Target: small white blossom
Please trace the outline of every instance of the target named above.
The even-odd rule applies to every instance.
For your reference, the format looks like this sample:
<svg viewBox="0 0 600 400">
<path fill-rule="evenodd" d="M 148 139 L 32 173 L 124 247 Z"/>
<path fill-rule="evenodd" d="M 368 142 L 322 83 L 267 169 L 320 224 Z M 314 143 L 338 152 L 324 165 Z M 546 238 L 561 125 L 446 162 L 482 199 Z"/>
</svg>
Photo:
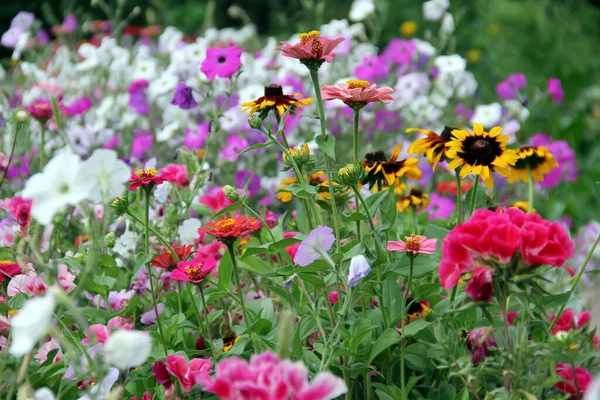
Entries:
<svg viewBox="0 0 600 400">
<path fill-rule="evenodd" d="M 111 365 L 121 370 L 127 370 L 128 368 L 140 366 L 147 360 L 150 354 L 152 346 L 152 339 L 150 335 L 141 331 L 129 330 L 119 330 L 113 333 L 104 345 L 104 353 L 106 361 Z"/>
</svg>

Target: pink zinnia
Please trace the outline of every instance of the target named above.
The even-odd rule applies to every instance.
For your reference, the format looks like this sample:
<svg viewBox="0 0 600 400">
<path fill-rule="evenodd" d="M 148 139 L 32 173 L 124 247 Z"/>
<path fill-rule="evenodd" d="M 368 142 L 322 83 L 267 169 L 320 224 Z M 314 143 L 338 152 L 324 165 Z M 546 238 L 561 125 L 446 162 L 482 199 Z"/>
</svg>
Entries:
<svg viewBox="0 0 600 400">
<path fill-rule="evenodd" d="M 437 239 L 429 239 L 421 235 L 416 235 L 414 234 L 406 238 L 405 236 L 406 242 L 401 240 L 395 241 L 388 241 L 387 247 L 388 251 L 395 251 L 408 253 L 411 255 L 415 256 L 419 254 L 431 254 L 435 251 L 437 243 Z"/>
<path fill-rule="evenodd" d="M 185 186 L 189 185 L 189 182 L 187 174 L 187 169 L 185 165 L 175 164 L 168 164 L 160 170 L 160 176 L 165 180 L 180 186 Z"/>
<path fill-rule="evenodd" d="M 339 99 L 351 107 L 359 106 L 360 107 L 364 106 L 368 103 L 375 102 L 381 102 L 388 104 L 396 98 L 390 93 L 394 92 L 392 88 L 386 86 L 378 88 L 376 84 L 372 84 L 368 81 L 364 80 L 350 80 L 345 83 L 340 83 L 335 86 L 326 85 L 321 88 L 321 93 L 324 100 L 332 100 Z"/>
<path fill-rule="evenodd" d="M 177 264 L 177 268 L 171 272 L 171 279 L 179 281 L 185 281 L 195 283 L 201 283 L 217 266 L 216 260 L 212 257 L 206 258 L 196 257 L 189 261 L 182 261 Z"/>
<path fill-rule="evenodd" d="M 235 46 L 224 48 L 220 48 L 216 47 L 207 49 L 206 59 L 202 63 L 200 70 L 206 75 L 208 79 L 212 80 L 217 76 L 224 78 L 229 78 L 238 71 L 241 65 L 241 58 L 242 50 Z"/>
<path fill-rule="evenodd" d="M 284 56 L 295 58 L 301 61 L 309 61 L 332 62 L 335 55 L 333 51 L 345 38 L 339 38 L 331 40 L 324 38 L 320 38 L 320 32 L 315 30 L 307 33 L 303 33 L 299 35 L 300 41 L 299 43 L 292 45 L 286 42 L 282 42 L 283 46 L 279 47 Z"/>
</svg>

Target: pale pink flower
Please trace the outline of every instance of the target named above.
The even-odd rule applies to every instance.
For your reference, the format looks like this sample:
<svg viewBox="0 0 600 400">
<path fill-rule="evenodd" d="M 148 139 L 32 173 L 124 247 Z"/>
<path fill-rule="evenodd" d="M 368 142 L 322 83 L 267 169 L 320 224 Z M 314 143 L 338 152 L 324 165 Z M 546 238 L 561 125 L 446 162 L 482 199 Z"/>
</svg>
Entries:
<svg viewBox="0 0 600 400">
<path fill-rule="evenodd" d="M 299 43 L 293 45 L 286 42 L 282 42 L 283 46 L 277 48 L 282 51 L 283 55 L 288 57 L 295 58 L 302 61 L 321 61 L 332 62 L 335 56 L 334 49 L 345 39 L 341 37 L 332 40 L 324 38 L 320 38 L 320 31 L 310 31 L 312 32 L 300 34 L 299 36 L 301 40 Z"/>
<path fill-rule="evenodd" d="M 346 104 L 350 106 L 355 105 L 365 105 L 372 102 L 381 102 L 388 104 L 396 98 L 391 94 L 393 91 L 392 87 L 385 86 L 378 88 L 376 84 L 372 84 L 368 81 L 362 80 L 350 80 L 345 83 L 340 83 L 335 86 L 326 85 L 321 88 L 321 93 L 324 100 L 333 100 L 337 99 L 341 100 Z"/>
<path fill-rule="evenodd" d="M 43 279 L 37 275 L 37 273 L 33 270 L 31 270 L 25 274 L 17 275 L 12 278 L 8 285 L 7 290 L 7 295 L 12 298 L 20 293 L 28 293 L 34 296 L 46 293 L 47 286 Z"/>
<path fill-rule="evenodd" d="M 406 242 L 401 240 L 395 241 L 388 241 L 387 247 L 388 251 L 395 251 L 409 253 L 413 255 L 422 254 L 431 254 L 435 251 L 437 243 L 437 239 L 429 239 L 425 236 L 412 234 L 414 235 L 405 238 Z"/>
<path fill-rule="evenodd" d="M 38 363 L 42 363 L 46 361 L 48 357 L 48 353 L 54 349 L 58 349 L 58 351 L 53 359 L 52 363 L 55 363 L 63 359 L 64 357 L 59 341 L 56 339 L 52 338 L 46 342 L 41 346 L 37 352 L 34 357 Z"/>
<path fill-rule="evenodd" d="M 58 281 L 63 290 L 67 292 L 76 287 L 75 282 L 76 276 L 71 273 L 68 269 L 67 265 L 61 263 L 58 267 Z"/>
</svg>

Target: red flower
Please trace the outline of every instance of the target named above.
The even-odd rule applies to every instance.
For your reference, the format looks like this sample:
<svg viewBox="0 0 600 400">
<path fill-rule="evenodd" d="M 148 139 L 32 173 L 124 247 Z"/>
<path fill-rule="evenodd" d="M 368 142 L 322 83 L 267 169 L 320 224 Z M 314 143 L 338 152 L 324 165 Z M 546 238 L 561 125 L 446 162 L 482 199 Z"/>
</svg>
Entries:
<svg viewBox="0 0 600 400">
<path fill-rule="evenodd" d="M 216 222 L 210 222 L 205 225 L 212 229 L 202 228 L 197 229 L 199 234 L 207 233 L 215 237 L 222 242 L 230 242 L 234 241 L 239 237 L 245 234 L 259 230 L 261 226 L 260 222 L 255 218 L 249 218 L 246 216 L 241 216 L 234 218 L 223 218 Z"/>
<path fill-rule="evenodd" d="M 442 194 L 445 193 L 450 193 L 456 196 L 458 192 L 457 186 L 456 182 L 442 182 L 437 185 L 437 191 Z M 468 192 L 472 185 L 472 182 L 468 181 L 462 183 L 461 187 L 461 191 L 463 194 Z"/>
<path fill-rule="evenodd" d="M 177 268 L 171 272 L 171 279 L 173 280 L 190 282 L 195 283 L 200 283 L 217 267 L 217 263 L 215 259 L 211 257 L 205 259 L 201 257 L 197 257 L 189 261 L 182 261 L 177 264 Z"/>
<path fill-rule="evenodd" d="M 559 331 L 568 332 L 576 327 L 576 328 L 581 329 L 585 327 L 590 322 L 592 314 L 588 311 L 584 311 L 576 315 L 574 311 L 570 308 L 567 308 L 561 315 L 552 330 L 552 335 L 556 335 Z M 552 315 L 548 320 L 552 323 L 556 319 L 556 315 Z"/>
<path fill-rule="evenodd" d="M 32 104 L 28 105 L 25 107 L 32 117 L 39 120 L 45 121 L 49 119 L 53 116 L 53 112 L 51 103 L 47 100 L 39 98 Z"/>
<path fill-rule="evenodd" d="M 140 169 L 135 172 L 131 177 L 129 182 L 131 182 L 130 189 L 132 192 L 141 186 L 153 186 L 156 184 L 162 184 L 165 180 L 158 174 L 158 170 L 148 168 L 146 169 Z"/>
<path fill-rule="evenodd" d="M 555 384 L 554 387 L 563 392 L 573 395 L 580 395 L 585 393 L 593 378 L 587 369 L 579 367 L 573 369 L 570 365 L 562 363 L 557 363 L 557 374 L 564 379 L 564 380 Z M 579 389 L 579 393 L 577 392 L 577 388 Z"/>
<path fill-rule="evenodd" d="M 173 257 L 170 251 L 167 250 L 160 254 L 155 257 L 151 262 L 153 266 L 165 269 L 169 269 L 177 267 L 177 261 Z M 180 247 L 174 247 L 173 249 L 180 261 L 185 261 L 193 252 L 193 245 L 184 245 Z"/>
<path fill-rule="evenodd" d="M 484 302 L 488 303 L 491 302 L 493 294 L 493 270 L 486 268 L 477 268 L 473 273 L 471 279 L 470 279 L 465 291 L 469 297 L 478 302 Z"/>
<path fill-rule="evenodd" d="M 21 267 L 16 263 L 12 261 L 8 260 L 0 260 L 0 282 L 3 282 L 12 277 L 21 273 L 22 271 Z"/>
</svg>

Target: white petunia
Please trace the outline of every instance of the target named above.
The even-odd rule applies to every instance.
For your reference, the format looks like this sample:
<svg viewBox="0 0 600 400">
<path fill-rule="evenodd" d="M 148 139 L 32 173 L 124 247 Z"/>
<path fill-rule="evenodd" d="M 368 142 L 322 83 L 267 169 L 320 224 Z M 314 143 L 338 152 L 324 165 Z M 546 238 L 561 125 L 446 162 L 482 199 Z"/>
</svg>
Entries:
<svg viewBox="0 0 600 400">
<path fill-rule="evenodd" d="M 448 13 L 446 13 L 443 18 L 442 21 L 440 29 L 440 34 L 442 37 L 446 37 L 454 33 L 455 27 L 454 19 L 452 15 Z"/>
<path fill-rule="evenodd" d="M 156 186 L 154 193 L 157 202 L 158 202 L 162 204 L 166 203 L 167 200 L 173 186 L 170 182 L 165 181 L 161 184 Z"/>
<path fill-rule="evenodd" d="M 89 391 L 89 395 L 84 395 L 77 400 L 95 400 L 106 399 L 110 392 L 112 387 L 117 381 L 119 377 L 119 371 L 115 368 L 109 368 L 106 373 L 101 383 L 93 386 Z"/>
<path fill-rule="evenodd" d="M 50 292 L 46 296 L 40 297 L 36 297 L 26 301 L 23 306 L 19 311 L 11 320 L 11 334 L 12 340 L 10 345 L 9 352 L 12 356 L 20 357 L 29 353 L 33 350 L 36 343 L 46 336 L 51 327 L 51 322 L 56 303 L 54 293 Z"/>
<path fill-rule="evenodd" d="M 88 199 L 96 203 L 105 203 L 121 195 L 125 189 L 125 183 L 131 178 L 131 172 L 129 166 L 122 161 L 118 159 L 117 155 L 113 150 L 101 149 L 96 149 L 89 159 L 82 163 L 79 177 L 80 181 L 91 183 L 92 187 L 88 195 Z"/>
<path fill-rule="evenodd" d="M 111 365 L 121 370 L 126 370 L 132 367 L 141 366 L 148 358 L 150 354 L 152 346 L 152 339 L 149 334 L 139 331 L 131 330 L 119 330 L 113 333 L 104 345 L 104 350 L 105 360 Z"/>
<path fill-rule="evenodd" d="M 22 194 L 23 198 L 34 200 L 31 210 L 32 215 L 40 224 L 47 225 L 51 222 L 54 215 L 67 205 L 75 205 L 86 199 L 92 187 L 93 182 L 83 182 L 78 178 L 81 167 L 81 162 L 79 156 L 68 152 L 62 152 L 50 160 L 41 173 L 38 173 L 30 177 L 25 184 Z"/>
<path fill-rule="evenodd" d="M 474 113 L 471 119 L 471 124 L 478 123 L 482 124 L 486 128 L 491 128 L 500 122 L 502 115 L 502 108 L 500 104 L 496 102 L 488 105 L 479 105 L 475 108 Z"/>
<path fill-rule="evenodd" d="M 198 236 L 198 230 L 201 226 L 201 221 L 195 218 L 191 218 L 184 221 L 180 227 L 179 225 L 178 231 L 179 237 L 183 245 L 184 244 L 194 244 L 195 240 Z"/>
<path fill-rule="evenodd" d="M 354 0 L 354 2 L 352 3 L 349 15 L 350 20 L 355 21 L 363 21 L 375 11 L 375 5 L 373 0 Z"/>
<path fill-rule="evenodd" d="M 358 282 L 369 274 L 371 267 L 366 258 L 362 255 L 352 256 L 351 260 L 348 275 L 348 285 L 352 287 L 357 286 Z"/>
<path fill-rule="evenodd" d="M 432 0 L 426 1 L 423 5 L 423 13 L 425 20 L 436 21 L 440 20 L 445 13 L 449 6 L 449 0 Z"/>
</svg>

